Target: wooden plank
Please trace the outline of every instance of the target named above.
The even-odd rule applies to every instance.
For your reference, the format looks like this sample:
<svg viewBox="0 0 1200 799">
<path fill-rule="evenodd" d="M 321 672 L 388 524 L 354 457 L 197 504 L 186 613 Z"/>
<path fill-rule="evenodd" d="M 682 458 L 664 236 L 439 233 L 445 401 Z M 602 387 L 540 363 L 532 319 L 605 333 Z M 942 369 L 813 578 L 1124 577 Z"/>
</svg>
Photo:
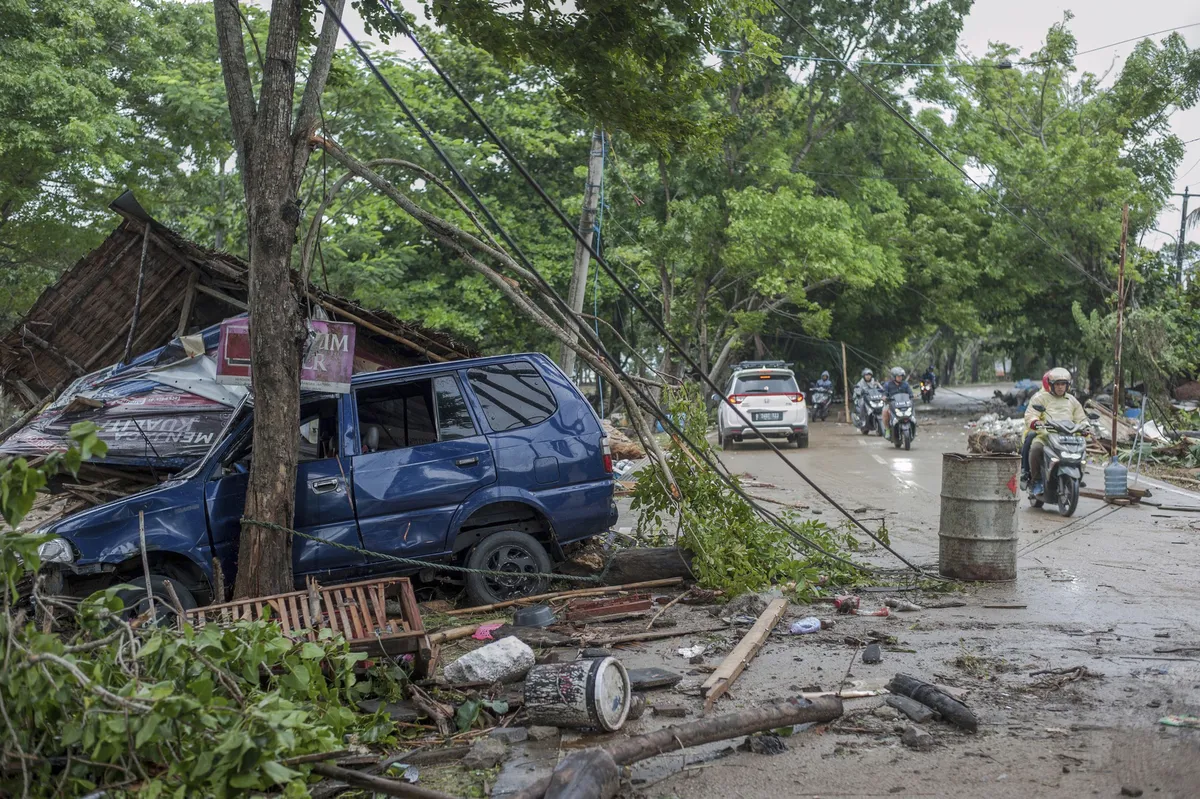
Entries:
<svg viewBox="0 0 1200 799">
<path fill-rule="evenodd" d="M 390 630 L 390 626 L 386 614 L 386 602 L 383 587 L 381 586 L 367 587 L 367 592 L 372 605 L 375 619 L 381 632 L 385 632 Z"/>
<path fill-rule="evenodd" d="M 337 617 L 336 608 L 332 596 L 326 590 L 321 590 L 320 594 L 327 616 L 330 629 L 335 633 L 340 631 Z"/>
<path fill-rule="evenodd" d="M 364 620 L 366 630 L 368 634 L 376 630 L 378 626 L 372 612 L 372 607 L 368 601 L 366 592 L 362 588 L 357 586 L 352 590 L 357 599 L 361 614 Z"/>
<path fill-rule="evenodd" d="M 586 596 L 599 596 L 628 590 L 644 588 L 654 588 L 680 584 L 684 581 L 682 577 L 675 577 L 621 585 L 583 589 L 578 589 L 535 595 L 493 604 L 459 609 L 448 611 L 445 615 L 456 615 L 481 614 L 518 605 L 534 603 L 547 600 L 560 598 Z"/>
<path fill-rule="evenodd" d="M 705 695 L 705 711 L 710 710 L 720 696 L 727 691 L 761 649 L 770 633 L 782 618 L 787 609 L 788 603 L 786 599 L 776 598 L 770 603 L 736 647 L 730 652 L 704 684 L 702 690 Z"/>
<path fill-rule="evenodd" d="M 352 590 L 346 589 L 342 589 L 340 592 L 343 598 L 342 605 L 346 610 L 351 622 L 351 628 L 355 638 L 362 638 L 367 637 L 367 625 L 361 609 Z"/>
</svg>

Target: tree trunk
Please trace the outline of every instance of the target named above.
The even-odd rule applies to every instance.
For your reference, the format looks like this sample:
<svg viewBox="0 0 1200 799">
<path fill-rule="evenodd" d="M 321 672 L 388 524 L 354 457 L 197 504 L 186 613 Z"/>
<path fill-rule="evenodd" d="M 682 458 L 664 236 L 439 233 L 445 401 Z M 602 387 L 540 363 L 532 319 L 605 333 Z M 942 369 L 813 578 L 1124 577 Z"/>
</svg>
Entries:
<svg viewBox="0 0 1200 799">
<path fill-rule="evenodd" d="M 596 128 L 592 135 L 583 205 L 579 226 L 579 232 L 589 244 L 593 244 L 600 191 L 603 175 L 603 159 L 604 135 L 602 129 Z M 577 242 L 567 300 L 573 312 L 578 316 L 582 311 L 586 295 L 590 252 L 582 243 Z M 563 343 L 560 353 L 560 366 L 569 379 L 574 380 L 575 362 L 575 351 L 569 346 Z M 571 341 L 575 341 L 577 337 L 571 331 Z"/>
<path fill-rule="evenodd" d="M 290 271 L 291 254 L 300 220 L 298 189 L 310 154 L 310 139 L 319 121 L 318 100 L 325 86 L 339 30 L 338 21 L 345 0 L 330 0 L 308 71 L 308 80 L 298 109 L 295 102 L 298 48 L 305 6 L 297 2 L 272 2 L 261 83 L 257 100 L 246 61 L 240 14 L 235 1 L 214 0 L 214 12 L 222 69 L 245 192 L 250 246 L 249 297 L 252 390 L 256 399 L 253 434 L 253 449 L 244 514 L 246 519 L 290 527 L 293 521 L 297 459 L 301 353 L 307 330 Z M 291 536 L 257 524 L 243 524 L 233 598 L 245 598 L 293 590 Z"/>
<path fill-rule="evenodd" d="M 946 357 L 946 366 L 943 378 L 943 384 L 948 386 L 954 384 L 954 374 L 956 366 L 957 354 L 957 342 L 951 342 L 948 353 Z"/>
<path fill-rule="evenodd" d="M 981 341 L 973 351 L 971 359 L 971 382 L 976 385 L 979 381 L 980 359 L 983 346 Z"/>
</svg>

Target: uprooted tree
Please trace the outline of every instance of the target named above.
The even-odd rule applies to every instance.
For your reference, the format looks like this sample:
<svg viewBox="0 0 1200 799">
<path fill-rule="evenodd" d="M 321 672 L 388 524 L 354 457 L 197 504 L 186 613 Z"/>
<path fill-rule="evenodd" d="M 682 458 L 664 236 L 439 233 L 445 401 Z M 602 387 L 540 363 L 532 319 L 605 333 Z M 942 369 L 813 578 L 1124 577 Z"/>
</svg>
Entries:
<svg viewBox="0 0 1200 799">
<path fill-rule="evenodd" d="M 256 404 L 251 465 L 245 510 L 234 595 L 241 598 L 292 589 L 291 539 L 253 521 L 290 526 L 293 516 L 301 360 L 307 328 L 289 269 L 301 216 L 299 191 L 321 120 L 320 104 L 337 42 L 344 0 L 322 0 L 321 4 L 282 0 L 271 3 L 265 47 L 261 49 L 251 30 L 256 67 L 252 70 L 243 30 L 251 27 L 237 0 L 213 0 L 218 46 L 245 198 L 249 232 L 249 301 L 252 381 Z M 736 39 L 756 45 L 766 40 L 747 14 L 753 2 L 669 2 L 658 4 L 577 3 L 570 11 L 543 0 L 523 0 L 519 14 L 500 4 L 432 4 L 435 20 L 462 39 L 474 41 L 504 61 L 528 60 L 554 72 L 567 102 L 663 145 L 698 134 L 684 110 L 713 79 L 698 56 L 706 49 Z M 566 345 L 580 326 L 567 319 L 556 320 L 514 288 L 511 278 L 483 265 L 478 256 L 482 252 L 524 279 L 533 278 L 500 250 L 454 227 L 426 223 L 437 241 L 482 273 L 526 313 L 545 325 Z M 402 32 L 407 24 L 385 0 L 364 0 L 355 4 L 368 26 L 385 37 Z M 298 64 L 302 51 L 310 51 L 306 80 L 298 102 Z M 617 379 L 610 366 L 578 349 L 580 356 L 610 379 Z M 602 77 L 612 91 L 596 93 L 593 88 Z"/>
</svg>

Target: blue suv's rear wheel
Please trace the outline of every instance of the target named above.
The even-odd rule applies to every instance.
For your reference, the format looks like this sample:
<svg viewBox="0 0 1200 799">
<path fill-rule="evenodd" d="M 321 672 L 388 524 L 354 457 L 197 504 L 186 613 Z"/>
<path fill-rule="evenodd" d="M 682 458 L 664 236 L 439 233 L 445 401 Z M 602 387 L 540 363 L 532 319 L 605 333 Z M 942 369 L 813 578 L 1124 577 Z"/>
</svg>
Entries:
<svg viewBox="0 0 1200 799">
<path fill-rule="evenodd" d="M 551 562 L 545 548 L 529 534 L 511 530 L 494 533 L 486 537 L 475 546 L 466 562 L 468 568 L 505 573 L 501 574 L 468 574 L 466 582 L 468 596 L 473 605 L 492 604 L 543 592 L 548 589 Z"/>
</svg>

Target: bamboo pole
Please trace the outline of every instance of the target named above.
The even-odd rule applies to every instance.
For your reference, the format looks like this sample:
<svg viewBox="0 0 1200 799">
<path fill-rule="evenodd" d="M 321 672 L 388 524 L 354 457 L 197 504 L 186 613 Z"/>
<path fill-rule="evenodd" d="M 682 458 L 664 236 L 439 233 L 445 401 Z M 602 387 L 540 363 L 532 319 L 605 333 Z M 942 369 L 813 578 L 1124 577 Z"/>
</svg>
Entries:
<svg viewBox="0 0 1200 799">
<path fill-rule="evenodd" d="M 850 392 L 848 378 L 847 359 L 845 342 L 841 342 L 842 356 L 842 364 L 844 391 L 844 402 L 845 418 L 848 425 L 851 421 L 850 406 Z"/>
<path fill-rule="evenodd" d="M 487 605 L 449 611 L 444 615 L 461 615 L 485 613 L 518 605 L 550 599 L 595 596 L 642 588 L 662 587 L 682 583 L 683 577 L 675 577 L 621 585 L 571 590 L 534 595 Z"/>
</svg>

